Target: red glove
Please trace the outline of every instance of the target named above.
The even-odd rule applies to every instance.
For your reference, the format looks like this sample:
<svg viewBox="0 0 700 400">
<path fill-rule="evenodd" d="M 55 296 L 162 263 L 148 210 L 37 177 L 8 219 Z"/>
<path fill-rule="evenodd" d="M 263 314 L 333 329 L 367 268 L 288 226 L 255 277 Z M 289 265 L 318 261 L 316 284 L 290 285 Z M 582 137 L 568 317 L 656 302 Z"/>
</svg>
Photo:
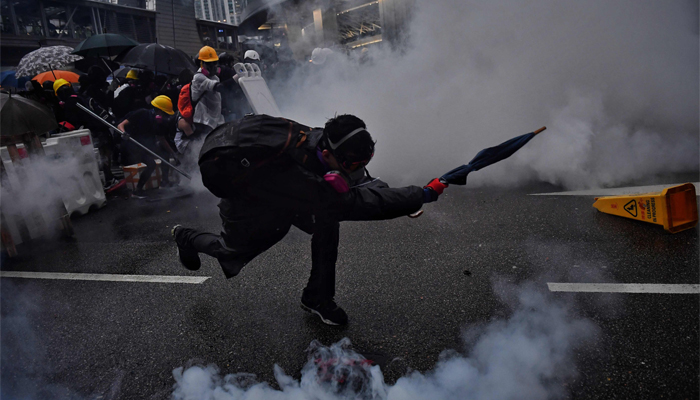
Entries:
<svg viewBox="0 0 700 400">
<path fill-rule="evenodd" d="M 443 193 L 444 189 L 448 187 L 450 185 L 445 182 L 444 184 L 439 178 L 435 178 L 429 182 L 424 188 L 429 188 L 433 190 L 439 195 Z"/>
</svg>

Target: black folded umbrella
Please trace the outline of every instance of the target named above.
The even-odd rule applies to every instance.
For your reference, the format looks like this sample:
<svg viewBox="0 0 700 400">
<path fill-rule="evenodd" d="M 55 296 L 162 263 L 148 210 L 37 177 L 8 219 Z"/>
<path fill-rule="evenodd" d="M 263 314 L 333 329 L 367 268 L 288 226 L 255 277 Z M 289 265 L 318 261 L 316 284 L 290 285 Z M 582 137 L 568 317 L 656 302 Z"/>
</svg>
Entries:
<svg viewBox="0 0 700 400">
<path fill-rule="evenodd" d="M 450 184 L 461 185 L 466 185 L 466 180 L 467 176 L 470 172 L 478 170 L 509 157 L 526 144 L 537 134 L 546 129 L 546 127 L 542 127 L 536 131 L 516 137 L 494 147 L 487 148 L 481 151 L 467 164 L 456 168 L 443 175 L 441 179 Z"/>
<path fill-rule="evenodd" d="M 40 134 L 57 128 L 57 123 L 53 111 L 47 107 L 39 103 L 20 96 L 14 96 L 4 93 L 0 93 L 0 136 L 11 136 L 20 135 L 31 131 Z"/>
<path fill-rule="evenodd" d="M 189 56 L 181 50 L 155 43 L 139 45 L 118 56 L 115 60 L 121 64 L 138 68 L 146 68 L 157 73 L 162 73 L 172 75 L 179 75 L 183 69 L 188 69 L 195 73 L 197 68 Z"/>
</svg>

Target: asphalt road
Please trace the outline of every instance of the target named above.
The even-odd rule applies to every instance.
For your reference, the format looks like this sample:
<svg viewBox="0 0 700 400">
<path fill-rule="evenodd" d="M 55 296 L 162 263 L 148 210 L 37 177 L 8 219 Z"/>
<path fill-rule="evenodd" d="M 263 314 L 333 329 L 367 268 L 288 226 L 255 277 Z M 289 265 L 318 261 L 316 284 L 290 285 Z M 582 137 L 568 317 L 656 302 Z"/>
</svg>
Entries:
<svg viewBox="0 0 700 400">
<path fill-rule="evenodd" d="M 658 226 L 606 215 L 593 209 L 591 196 L 531 196 L 527 194 L 562 190 L 544 185 L 515 189 L 481 188 L 450 188 L 437 203 L 426 205 L 422 218 L 342 224 L 336 300 L 350 315 L 348 327 L 328 327 L 299 308 L 299 299 L 310 268 L 310 237 L 294 228 L 284 240 L 249 264 L 238 277 L 226 281 L 216 261 L 203 255 L 202 270 L 190 273 L 179 265 L 169 229 L 176 223 L 218 231 L 220 225 L 215 197 L 205 194 L 159 202 L 120 198 L 111 199 L 106 207 L 73 220 L 77 236 L 73 241 L 51 240 L 20 247 L 21 257 L 3 260 L 2 271 L 198 276 L 212 277 L 201 284 L 189 284 L 0 278 L 2 300 L 1 309 L 2 399 L 168 399 L 173 391 L 175 367 L 216 364 L 223 374 L 247 372 L 277 388 L 273 370 L 275 363 L 297 380 L 307 359 L 306 350 L 314 338 L 327 346 L 347 336 L 355 349 L 380 366 L 387 384 L 393 385 L 412 370 L 430 374 L 441 360 L 472 360 L 481 372 L 476 381 L 516 386 L 526 381 L 528 370 L 545 369 L 534 378 L 545 382 L 548 396 L 579 399 L 622 398 L 622 399 L 699 398 L 699 298 L 697 294 L 552 293 L 546 282 L 578 282 L 700 284 L 698 228 L 671 235 Z M 543 398 L 523 383 L 521 398 Z"/>
</svg>

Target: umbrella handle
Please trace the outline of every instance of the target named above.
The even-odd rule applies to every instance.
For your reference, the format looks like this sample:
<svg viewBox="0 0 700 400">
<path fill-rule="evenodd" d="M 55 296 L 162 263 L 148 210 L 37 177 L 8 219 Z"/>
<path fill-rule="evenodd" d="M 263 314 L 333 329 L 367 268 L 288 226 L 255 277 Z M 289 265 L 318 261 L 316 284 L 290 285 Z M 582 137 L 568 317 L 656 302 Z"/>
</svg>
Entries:
<svg viewBox="0 0 700 400">
<path fill-rule="evenodd" d="M 54 76 L 54 80 L 57 80 L 56 76 L 52 67 L 51 64 L 47 64 L 49 67 L 51 71 L 53 76 Z"/>
<path fill-rule="evenodd" d="M 533 132 L 535 135 L 545 130 L 546 130 L 546 126 L 544 126 L 539 129 Z"/>
</svg>

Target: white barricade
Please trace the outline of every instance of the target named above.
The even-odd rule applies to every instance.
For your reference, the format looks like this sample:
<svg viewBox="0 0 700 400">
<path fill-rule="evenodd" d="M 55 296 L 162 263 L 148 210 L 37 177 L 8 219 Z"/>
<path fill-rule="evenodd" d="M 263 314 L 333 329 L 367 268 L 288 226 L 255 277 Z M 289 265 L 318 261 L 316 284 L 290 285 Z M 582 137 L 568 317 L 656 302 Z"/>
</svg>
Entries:
<svg viewBox="0 0 700 400">
<path fill-rule="evenodd" d="M 100 208 L 106 204 L 106 198 L 100 177 L 98 165 L 89 129 L 82 129 L 50 137 L 43 144 L 47 164 L 41 168 L 52 168 L 46 175 L 54 178 L 49 182 L 53 187 L 46 189 L 59 191 L 69 214 L 76 212 L 82 215 L 88 212 L 91 207 Z M 15 166 L 12 164 L 6 147 L 1 147 L 0 154 L 8 174 L 8 178 L 14 191 L 20 190 L 29 183 L 20 181 Z M 20 143 L 17 147 L 21 157 L 26 157 L 26 151 Z M 31 162 L 29 158 L 22 158 L 22 164 Z M 8 197 L 4 201 L 11 201 Z"/>
<path fill-rule="evenodd" d="M 253 111 L 257 115 L 264 114 L 277 117 L 281 117 L 282 115 L 264 79 L 262 78 L 260 69 L 256 64 L 242 63 L 236 63 L 234 68 L 239 78 L 238 83 L 242 89 Z"/>
<path fill-rule="evenodd" d="M 23 144 L 16 145 L 20 158 L 21 166 L 12 163 L 6 147 L 1 147 L 0 152 L 7 176 L 9 187 L 0 187 L 2 194 L 2 210 L 4 227 L 10 234 L 15 245 L 22 243 L 26 240 L 40 238 L 49 232 L 54 231 L 58 228 L 58 215 L 55 205 L 58 200 L 56 196 L 51 194 L 50 189 L 43 193 L 40 183 L 31 180 L 32 174 L 28 173 L 29 159 Z M 27 188 L 27 180 L 31 181 Z"/>
<path fill-rule="evenodd" d="M 74 158 L 78 160 L 78 169 L 67 174 L 67 182 L 62 182 L 64 196 L 63 199 L 69 214 L 76 212 L 82 215 L 86 214 L 91 207 L 100 208 L 106 204 L 106 198 L 99 173 L 98 161 L 89 129 L 84 129 L 69 132 L 48 138 L 45 147 L 47 157 L 57 160 Z"/>
</svg>

